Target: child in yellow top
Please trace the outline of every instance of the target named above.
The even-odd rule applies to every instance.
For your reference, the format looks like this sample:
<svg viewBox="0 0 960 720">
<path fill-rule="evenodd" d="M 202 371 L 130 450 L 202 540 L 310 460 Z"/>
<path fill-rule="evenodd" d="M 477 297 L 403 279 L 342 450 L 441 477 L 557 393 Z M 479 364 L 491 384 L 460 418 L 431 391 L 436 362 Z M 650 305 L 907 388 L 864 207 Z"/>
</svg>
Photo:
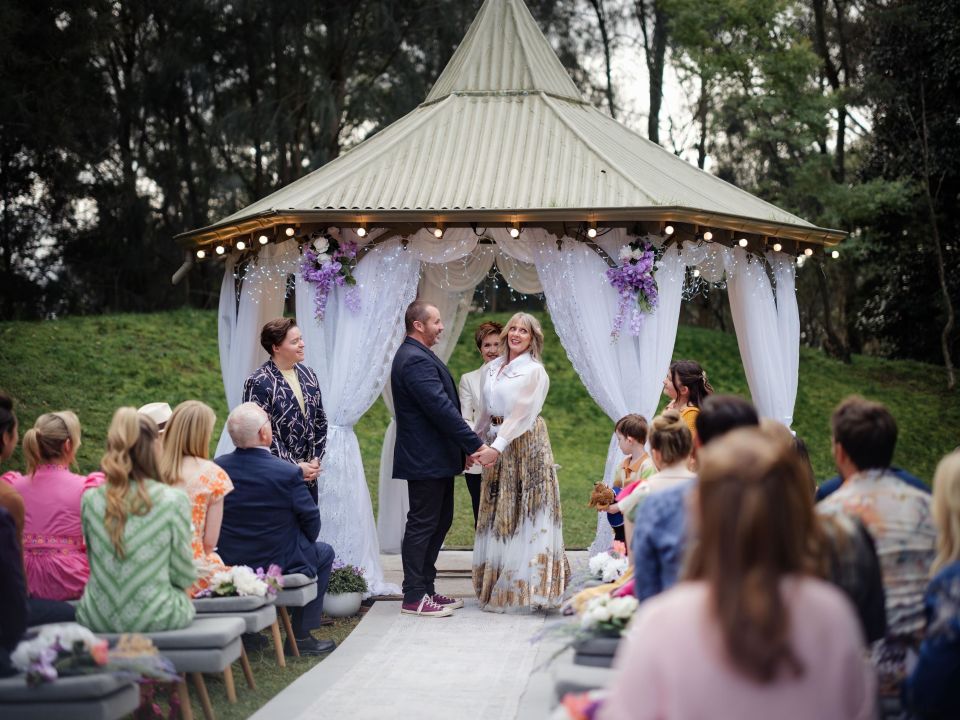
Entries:
<svg viewBox="0 0 960 720">
<path fill-rule="evenodd" d="M 644 447 L 647 438 L 648 426 L 647 420 L 640 414 L 630 414 L 620 419 L 615 426 L 619 447 L 626 457 L 616 470 L 613 481 L 613 488 L 618 497 L 618 501 L 605 508 L 616 539 L 626 543 L 624 521 L 620 505 L 620 494 L 626 489 L 629 494 L 642 492 L 641 483 L 657 471 Z M 640 485 L 633 487 L 637 482 L 640 481 Z"/>
</svg>

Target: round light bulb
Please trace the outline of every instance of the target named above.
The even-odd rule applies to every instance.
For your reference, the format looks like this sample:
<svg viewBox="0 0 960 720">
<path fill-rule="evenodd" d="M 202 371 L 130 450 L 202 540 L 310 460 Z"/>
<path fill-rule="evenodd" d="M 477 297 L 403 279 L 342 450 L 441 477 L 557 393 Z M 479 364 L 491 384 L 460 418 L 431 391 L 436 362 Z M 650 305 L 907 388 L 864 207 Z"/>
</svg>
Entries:
<svg viewBox="0 0 960 720">
<path fill-rule="evenodd" d="M 780 252 L 782 249 L 782 244 L 780 243 L 775 243 L 773 246 L 773 250 L 776 252 Z"/>
<path fill-rule="evenodd" d="M 216 254 L 221 255 L 225 253 L 225 247 L 221 245 L 216 247 Z"/>
<path fill-rule="evenodd" d="M 294 227 L 287 227 L 285 231 L 285 233 L 288 237 L 292 237 L 294 236 L 296 231 Z"/>
<path fill-rule="evenodd" d="M 259 243 L 262 245 L 266 245 L 268 242 L 268 238 L 266 235 L 263 235 L 259 236 Z"/>
<path fill-rule="evenodd" d="M 748 244 L 748 240 L 745 238 L 740 238 L 738 242 L 738 244 L 741 248 L 745 248 Z"/>
<path fill-rule="evenodd" d="M 595 238 L 597 235 L 597 229 L 592 227 L 588 229 L 586 235 L 590 238 Z"/>
<path fill-rule="evenodd" d="M 664 228 L 664 233 L 667 235 L 672 235 L 674 232 L 674 227 L 671 225 L 666 225 Z"/>
<path fill-rule="evenodd" d="M 833 250 L 831 253 L 831 257 L 834 259 L 838 259 L 840 256 L 840 254 L 838 250 Z"/>
<path fill-rule="evenodd" d="M 808 257 L 812 256 L 813 254 L 813 250 L 809 247 L 804 250 L 804 255 Z"/>
<path fill-rule="evenodd" d="M 713 234 L 711 231 L 707 231 L 703 233 L 703 239 L 706 241 L 711 241 L 713 238 Z"/>
<path fill-rule="evenodd" d="M 509 233 L 512 238 L 516 238 L 520 236 L 520 231 L 517 227 L 514 227 L 510 228 Z"/>
<path fill-rule="evenodd" d="M 699 278 L 701 274 L 699 269 L 694 269 L 693 273 L 693 277 L 698 278 Z"/>
<path fill-rule="evenodd" d="M 246 249 L 246 244 L 243 240 L 236 242 L 236 246 L 237 250 L 242 251 Z"/>
<path fill-rule="evenodd" d="M 437 239 L 442 238 L 443 234 L 443 229 L 438 227 L 434 229 L 433 234 Z"/>
<path fill-rule="evenodd" d="M 367 232 L 367 231 L 364 227 L 360 227 L 356 230 L 356 234 L 361 238 L 366 236 Z"/>
<path fill-rule="evenodd" d="M 206 253 L 204 250 L 200 249 L 196 251 L 196 257 L 201 260 L 205 258 L 206 257 Z"/>
</svg>

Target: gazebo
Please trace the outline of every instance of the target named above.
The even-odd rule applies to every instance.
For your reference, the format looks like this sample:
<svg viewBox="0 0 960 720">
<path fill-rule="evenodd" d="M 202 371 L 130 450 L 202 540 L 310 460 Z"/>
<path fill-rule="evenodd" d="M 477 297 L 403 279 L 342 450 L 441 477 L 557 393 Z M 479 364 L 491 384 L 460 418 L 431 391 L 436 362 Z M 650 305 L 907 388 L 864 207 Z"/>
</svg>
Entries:
<svg viewBox="0 0 960 720">
<path fill-rule="evenodd" d="M 365 567 L 374 594 L 386 591 L 379 562 L 379 550 L 398 551 L 406 509 L 403 481 L 391 479 L 392 435 L 388 430 L 381 462 L 379 535 L 375 526 L 354 425 L 387 387 L 392 357 L 403 337 L 402 311 L 418 294 L 439 306 L 448 330 L 435 352 L 446 360 L 462 329 L 473 290 L 495 263 L 510 285 L 522 293 L 543 293 L 562 345 L 591 396 L 613 421 L 630 412 L 653 415 L 675 342 L 684 278 L 689 267 L 710 283 L 724 279 L 750 392 L 761 414 L 791 425 L 796 395 L 800 331 L 795 289 L 796 259 L 840 242 L 845 233 L 815 226 L 693 166 L 633 132 L 585 102 L 521 0 L 486 0 L 464 39 L 425 100 L 409 114 L 316 171 L 215 224 L 179 235 L 189 257 L 179 276 L 197 258 L 221 258 L 225 264 L 219 314 L 220 361 L 229 408 L 240 403 L 243 381 L 266 357 L 257 340 L 261 323 L 282 313 L 290 275 L 295 277 L 297 318 L 306 342 L 307 362 L 318 372 L 329 423 L 327 452 L 320 484 L 321 538 L 332 545 L 343 560 Z M 661 251 L 656 274 L 660 302 L 635 334 L 624 332 L 612 340 L 610 329 L 620 298 L 605 276 L 625 246 L 641 240 Z M 359 245 L 354 286 L 333 288 L 322 320 L 315 320 L 315 287 L 301 272 L 304 248 L 322 234 Z M 618 453 L 612 438 L 604 477 L 609 483 Z M 225 432 L 218 450 L 231 449 Z"/>
</svg>

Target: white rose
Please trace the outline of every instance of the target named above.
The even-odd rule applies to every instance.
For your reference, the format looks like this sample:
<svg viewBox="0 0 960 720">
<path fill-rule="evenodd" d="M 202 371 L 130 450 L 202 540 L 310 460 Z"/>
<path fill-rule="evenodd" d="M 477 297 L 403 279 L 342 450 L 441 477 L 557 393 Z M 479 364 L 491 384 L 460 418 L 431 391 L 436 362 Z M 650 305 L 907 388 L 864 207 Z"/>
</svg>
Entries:
<svg viewBox="0 0 960 720">
<path fill-rule="evenodd" d="M 632 257 L 632 253 L 631 249 L 629 245 L 628 245 L 621 248 L 619 252 L 619 259 L 622 261 L 628 260 Z"/>
<path fill-rule="evenodd" d="M 617 560 L 612 559 L 603 570 L 602 580 L 605 582 L 611 582 L 620 577 L 627 568 L 628 564 L 626 558 L 615 559 Z"/>
<path fill-rule="evenodd" d="M 589 570 L 591 574 L 597 577 L 601 576 L 610 558 L 607 553 L 600 553 L 590 558 L 588 565 Z"/>
<path fill-rule="evenodd" d="M 314 250 L 318 253 L 327 253 L 329 246 L 329 241 L 325 236 L 321 236 L 315 240 L 314 239 L 313 246 Z"/>
<path fill-rule="evenodd" d="M 638 249 L 634 249 L 631 253 L 631 258 L 635 260 L 640 260 L 643 254 L 643 250 L 636 248 Z"/>
<path fill-rule="evenodd" d="M 325 252 L 317 255 L 317 261 L 320 265 L 325 264 L 331 260 L 331 255 Z"/>
<path fill-rule="evenodd" d="M 628 595 L 623 597 L 614 598 L 608 603 L 608 607 L 613 617 L 617 619 L 625 619 L 630 618 L 639 606 L 639 601 L 634 597 Z"/>
<path fill-rule="evenodd" d="M 607 605 L 602 605 L 595 608 L 591 611 L 591 615 L 595 623 L 608 622 L 613 618 Z"/>
</svg>

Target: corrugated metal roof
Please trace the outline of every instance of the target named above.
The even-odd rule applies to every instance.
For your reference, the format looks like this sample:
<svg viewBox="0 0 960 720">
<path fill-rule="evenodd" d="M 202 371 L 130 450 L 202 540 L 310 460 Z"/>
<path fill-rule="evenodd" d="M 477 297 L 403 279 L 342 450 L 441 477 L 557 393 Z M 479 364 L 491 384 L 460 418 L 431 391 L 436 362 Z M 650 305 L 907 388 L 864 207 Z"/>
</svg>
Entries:
<svg viewBox="0 0 960 720">
<path fill-rule="evenodd" d="M 839 238 L 837 231 L 820 231 L 809 223 L 699 169 L 623 126 L 583 100 L 521 0 L 487 0 L 424 104 L 348 152 L 310 174 L 241 210 L 214 226 L 181 235 L 186 242 L 202 242 L 225 236 L 242 223 L 271 212 L 292 217 L 298 211 L 365 211 L 366 222 L 375 223 L 377 211 L 465 211 L 589 209 L 637 210 L 647 217 L 657 208 L 691 209 L 700 217 L 729 216 L 757 223 L 757 233 L 775 234 L 774 224 L 792 225 L 803 235 L 807 228 Z"/>
</svg>

